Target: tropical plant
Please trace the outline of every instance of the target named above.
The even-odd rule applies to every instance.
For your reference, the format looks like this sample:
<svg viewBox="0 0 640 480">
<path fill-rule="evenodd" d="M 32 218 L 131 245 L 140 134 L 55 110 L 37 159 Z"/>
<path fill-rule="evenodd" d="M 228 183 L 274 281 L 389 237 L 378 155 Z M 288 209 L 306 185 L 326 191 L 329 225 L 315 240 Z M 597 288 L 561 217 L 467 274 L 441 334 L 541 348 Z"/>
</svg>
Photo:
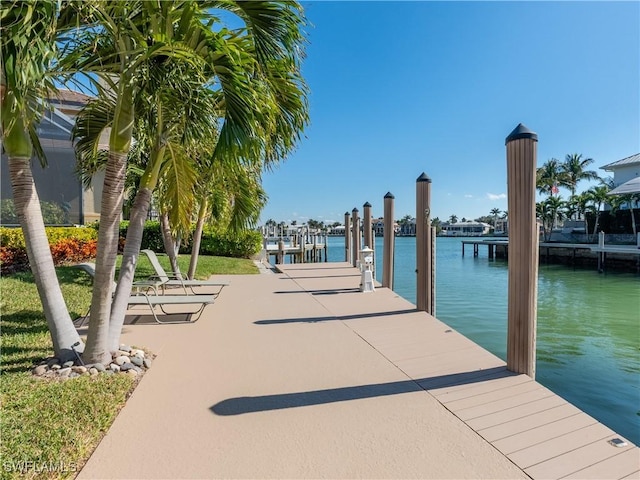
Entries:
<svg viewBox="0 0 640 480">
<path fill-rule="evenodd" d="M 494 208 L 492 209 L 491 209 L 490 213 L 493 217 L 493 223 L 494 229 L 496 228 L 498 216 L 501 212 L 502 211 L 498 208 Z"/>
<path fill-rule="evenodd" d="M 306 88 L 300 74 L 300 63 L 304 39 L 302 28 L 304 20 L 300 6 L 293 2 L 107 2 L 102 3 L 82 23 L 89 26 L 67 57 L 80 69 L 100 76 L 113 92 L 114 113 L 110 116 L 111 136 L 105 175 L 105 196 L 102 203 L 99 243 L 104 246 L 96 260 L 96 277 L 87 350 L 89 360 L 98 361 L 106 356 L 105 329 L 109 330 L 109 344 L 113 350 L 121 326 L 139 247 L 133 232 L 139 231 L 155 185 L 164 177 L 165 193 L 174 191 L 178 208 L 163 210 L 174 214 L 172 229 L 190 220 L 193 189 L 176 188 L 183 183 L 171 183 L 171 174 L 177 180 L 189 169 L 173 168 L 161 169 L 169 157 L 174 163 L 184 152 L 172 148 L 169 132 L 187 118 L 203 118 L 191 113 L 177 117 L 178 122 L 171 122 L 166 113 L 158 114 L 166 104 L 160 103 L 156 90 L 145 88 L 167 73 L 166 65 L 184 70 L 183 81 L 188 85 L 194 75 L 214 96 L 217 103 L 206 115 L 206 119 L 223 117 L 215 148 L 209 155 L 216 161 L 225 160 L 269 165 L 284 157 L 294 146 L 307 120 Z M 142 101 L 149 101 L 156 109 L 157 122 L 151 153 L 134 204 L 123 263 L 113 306 L 111 307 L 109 290 L 115 257 L 111 227 L 116 213 L 114 200 L 122 198 L 126 160 L 138 114 L 135 107 Z M 246 27 L 233 30 L 220 27 L 219 18 L 210 13 L 212 8 L 222 8 L 238 16 Z M 101 97 L 110 96 L 105 90 L 100 89 Z"/>
<path fill-rule="evenodd" d="M 31 158 L 35 153 L 43 167 L 47 164 L 36 134 L 36 128 L 46 109 L 46 100 L 55 89 L 49 74 L 57 53 L 56 44 L 58 29 L 59 2 L 54 0 L 16 0 L 3 2 L 0 12 L 0 50 L 1 54 L 0 89 L 0 110 L 3 149 L 7 155 L 15 210 L 24 234 L 28 257 L 52 340 L 55 356 L 66 361 L 76 356 L 75 350 L 82 353 L 84 347 L 73 324 L 61 292 L 45 230 L 43 218 L 31 168 Z"/>
<path fill-rule="evenodd" d="M 610 191 L 610 188 L 604 185 L 595 186 L 585 192 L 588 203 L 588 205 L 595 216 L 594 228 L 593 231 L 591 241 L 594 242 L 598 232 L 598 225 L 602 208 L 609 200 L 608 192 Z"/>
<path fill-rule="evenodd" d="M 549 196 L 555 195 L 559 193 L 559 187 L 568 185 L 568 180 L 562 169 L 560 161 L 554 158 L 551 158 L 544 163 L 536 172 L 536 187 L 541 194 L 545 194 Z"/>
<path fill-rule="evenodd" d="M 458 217 L 454 214 L 452 214 L 449 218 L 449 223 L 457 223 L 458 221 Z"/>
<path fill-rule="evenodd" d="M 560 164 L 560 170 L 561 174 L 564 179 L 564 185 L 570 189 L 572 198 L 576 193 L 577 184 L 583 180 L 597 180 L 600 178 L 596 172 L 592 170 L 587 170 L 588 166 L 595 162 L 590 158 L 583 159 L 581 154 L 573 153 L 575 154 L 567 154 L 563 163 Z"/>
<path fill-rule="evenodd" d="M 548 241 L 553 230 L 556 226 L 558 221 L 564 219 L 564 212 L 565 202 L 560 197 L 550 196 L 543 201 L 536 204 L 536 211 L 543 224 L 544 241 Z"/>
</svg>

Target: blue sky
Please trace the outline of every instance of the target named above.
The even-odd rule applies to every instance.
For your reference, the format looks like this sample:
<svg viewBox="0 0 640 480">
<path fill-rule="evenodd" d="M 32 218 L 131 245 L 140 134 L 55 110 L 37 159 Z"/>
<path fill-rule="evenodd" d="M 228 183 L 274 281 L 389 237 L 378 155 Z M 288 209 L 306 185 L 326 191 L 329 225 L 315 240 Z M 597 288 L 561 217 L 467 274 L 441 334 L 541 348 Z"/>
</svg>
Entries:
<svg viewBox="0 0 640 480">
<path fill-rule="evenodd" d="M 383 196 L 389 191 L 395 195 L 395 216 L 415 215 L 415 180 L 423 171 L 432 178 L 432 215 L 446 220 L 451 214 L 474 219 L 496 208 L 507 209 L 505 138 L 520 121 L 538 134 L 538 166 L 551 157 L 562 159 L 571 152 L 595 159 L 595 168 L 640 152 L 640 2 L 304 2 L 309 28 L 309 43 L 302 71 L 310 87 L 310 124 L 297 150 L 273 172 L 265 174 L 263 183 L 270 199 L 260 218 L 302 223 L 311 218 L 328 222 L 343 220 L 345 212 L 371 202 L 373 216 L 383 216 Z M 590 185 L 580 184 L 579 191 Z"/>
</svg>

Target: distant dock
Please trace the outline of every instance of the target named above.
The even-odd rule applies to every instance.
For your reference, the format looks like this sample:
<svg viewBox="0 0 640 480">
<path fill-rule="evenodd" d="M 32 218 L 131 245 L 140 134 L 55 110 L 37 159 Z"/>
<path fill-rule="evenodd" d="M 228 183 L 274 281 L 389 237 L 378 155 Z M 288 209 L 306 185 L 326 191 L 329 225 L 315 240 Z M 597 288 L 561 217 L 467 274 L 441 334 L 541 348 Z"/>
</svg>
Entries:
<svg viewBox="0 0 640 480">
<path fill-rule="evenodd" d="M 289 263 L 307 263 L 324 262 L 328 261 L 328 248 L 326 235 L 313 235 L 309 236 L 299 235 L 284 237 L 265 237 L 263 241 L 263 249 L 266 259 L 269 263 L 276 264 L 285 263 L 285 258 L 289 257 Z"/>
<path fill-rule="evenodd" d="M 607 265 L 612 266 L 625 265 L 640 272 L 640 248 L 635 245 L 613 245 L 541 242 L 539 246 L 540 252 L 540 259 L 546 259 L 559 258 L 572 265 L 583 263 L 596 263 L 599 271 L 604 270 Z M 473 251 L 473 256 L 478 257 L 480 245 L 488 247 L 488 259 L 499 258 L 508 259 L 508 240 L 503 239 L 462 240 L 462 256 L 465 257 L 465 247 L 471 244 Z"/>
</svg>

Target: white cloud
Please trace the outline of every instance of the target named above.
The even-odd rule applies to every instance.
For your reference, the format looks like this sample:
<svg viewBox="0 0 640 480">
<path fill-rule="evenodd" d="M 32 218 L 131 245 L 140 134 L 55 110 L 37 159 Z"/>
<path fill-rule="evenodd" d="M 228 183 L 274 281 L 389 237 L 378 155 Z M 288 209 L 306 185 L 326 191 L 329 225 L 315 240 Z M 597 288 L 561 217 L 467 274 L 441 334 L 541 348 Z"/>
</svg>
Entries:
<svg viewBox="0 0 640 480">
<path fill-rule="evenodd" d="M 464 197 L 465 198 L 473 198 L 473 195 L 469 194 L 465 194 Z"/>
<path fill-rule="evenodd" d="M 486 194 L 488 199 L 494 201 L 507 198 L 507 195 L 504 193 L 498 194 L 488 193 Z"/>
</svg>

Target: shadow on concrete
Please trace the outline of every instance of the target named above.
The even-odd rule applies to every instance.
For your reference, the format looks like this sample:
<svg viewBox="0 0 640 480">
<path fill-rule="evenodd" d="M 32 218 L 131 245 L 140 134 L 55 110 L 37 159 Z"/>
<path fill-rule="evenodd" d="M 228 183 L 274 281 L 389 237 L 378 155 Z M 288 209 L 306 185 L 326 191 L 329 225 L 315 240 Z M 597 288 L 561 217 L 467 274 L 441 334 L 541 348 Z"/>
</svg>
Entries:
<svg viewBox="0 0 640 480">
<path fill-rule="evenodd" d="M 401 310 L 381 312 L 365 313 L 350 315 L 344 315 L 339 317 L 335 316 L 309 317 L 289 318 L 283 319 L 261 320 L 256 320 L 253 324 L 260 325 L 289 324 L 290 323 L 313 323 L 325 321 L 340 320 L 352 320 L 366 318 L 371 318 L 404 314 L 417 312 L 417 309 L 404 309 L 406 310 Z"/>
<path fill-rule="evenodd" d="M 509 371 L 504 367 L 497 367 L 489 369 L 411 380 L 337 388 L 304 392 L 279 394 L 250 397 L 237 397 L 224 400 L 210 407 L 211 412 L 220 416 L 228 416 L 267 411 L 326 404 L 354 400 L 417 392 L 434 388 L 442 388 L 475 383 L 491 379 L 495 379 L 517 375 Z"/>
<path fill-rule="evenodd" d="M 354 278 L 359 278 L 362 276 L 359 274 L 348 274 L 346 275 L 337 275 L 315 276 L 290 276 L 282 277 L 283 280 L 296 280 L 315 279 L 338 278 L 350 277 L 356 279 Z"/>
<path fill-rule="evenodd" d="M 330 295 L 344 293 L 360 293 L 360 288 L 344 288 L 342 289 L 331 289 L 309 290 L 301 290 L 279 291 L 272 292 L 276 294 L 307 293 L 314 295 Z"/>
</svg>

